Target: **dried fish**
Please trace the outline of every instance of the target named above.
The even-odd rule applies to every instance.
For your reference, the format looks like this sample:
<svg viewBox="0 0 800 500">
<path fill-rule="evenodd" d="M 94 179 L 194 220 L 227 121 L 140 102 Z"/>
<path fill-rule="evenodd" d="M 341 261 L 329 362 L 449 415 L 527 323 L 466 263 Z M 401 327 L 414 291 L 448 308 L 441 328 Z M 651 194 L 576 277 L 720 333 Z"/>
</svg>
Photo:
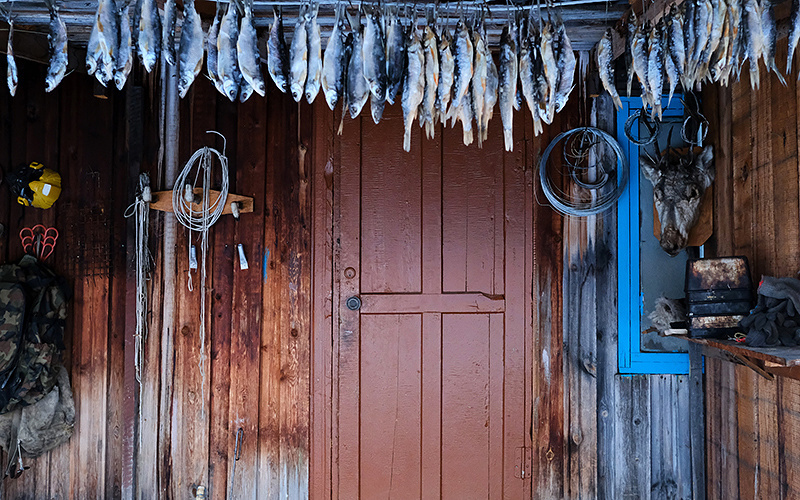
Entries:
<svg viewBox="0 0 800 500">
<path fill-rule="evenodd" d="M 632 11 L 629 17 L 627 24 L 626 49 L 627 73 L 627 96 L 631 97 L 632 85 L 635 72 L 633 61 L 633 51 L 632 46 L 638 30 L 641 30 L 641 26 L 637 20 L 636 14 Z"/>
<path fill-rule="evenodd" d="M 0 5 L 0 12 L 5 20 L 9 24 L 6 56 L 7 62 L 7 84 L 9 92 L 11 96 L 15 95 L 18 83 L 18 74 L 13 47 L 14 22 L 9 13 L 4 6 Z"/>
<path fill-rule="evenodd" d="M 117 19 L 118 33 L 117 42 L 118 42 L 115 60 L 114 78 L 115 84 L 118 90 L 122 90 L 133 65 L 131 26 L 130 14 L 129 9 L 130 0 L 126 0 L 120 8 Z"/>
<path fill-rule="evenodd" d="M 471 83 L 471 94 L 473 113 L 477 127 L 477 135 L 478 147 L 482 147 L 483 136 L 482 131 L 484 124 L 484 102 L 487 84 L 488 64 L 487 59 L 491 56 L 486 49 L 485 38 L 482 33 L 482 27 L 478 26 L 472 33 L 474 52 L 473 73 Z"/>
<path fill-rule="evenodd" d="M 725 6 L 724 18 L 722 26 L 722 33 L 716 49 L 712 55 L 709 64 L 709 76 L 712 82 L 720 82 L 725 75 L 729 57 L 729 53 L 731 45 L 731 32 L 727 2 Z"/>
<path fill-rule="evenodd" d="M 577 61 L 563 23 L 560 23 L 556 28 L 556 34 L 559 48 L 557 58 L 558 76 L 558 80 L 555 92 L 555 112 L 560 112 L 566 105 L 570 94 L 574 87 L 574 80 Z"/>
<path fill-rule="evenodd" d="M 377 124 L 379 123 L 382 117 L 385 107 L 386 99 L 379 99 L 375 97 L 375 95 L 370 93 L 370 101 L 371 115 L 374 123 Z"/>
<path fill-rule="evenodd" d="M 287 92 L 289 89 L 289 60 L 288 51 L 285 40 L 284 33 L 282 14 L 279 7 L 273 7 L 274 19 L 273 23 L 271 27 L 267 45 L 268 49 L 268 70 L 275 84 L 281 92 Z"/>
<path fill-rule="evenodd" d="M 678 68 L 675 63 L 672 55 L 671 38 L 670 34 L 673 20 L 667 15 L 663 28 L 660 33 L 661 37 L 661 44 L 664 51 L 664 72 L 667 78 L 669 91 L 668 106 L 679 82 L 680 76 Z"/>
<path fill-rule="evenodd" d="M 747 57 L 750 61 L 749 67 L 751 88 L 755 89 L 759 88 L 760 83 L 759 60 L 763 51 L 764 40 L 761 23 L 761 10 L 757 0 L 745 0 L 744 14 L 746 31 Z"/>
<path fill-rule="evenodd" d="M 735 71 L 737 79 L 738 79 L 742 63 L 746 56 L 746 51 L 745 28 L 743 25 L 743 7 L 742 0 L 728 0 L 728 22 L 730 30 L 730 47 L 724 72 L 721 78 L 723 82 L 727 85 L 731 74 Z"/>
<path fill-rule="evenodd" d="M 300 101 L 303 95 L 308 71 L 308 55 L 307 44 L 308 40 L 306 26 L 307 25 L 306 12 L 307 6 L 303 6 L 301 10 L 294 28 L 294 32 L 289 52 L 290 68 L 290 90 L 293 97 L 296 102 Z"/>
<path fill-rule="evenodd" d="M 520 87 L 529 109 L 531 113 L 534 126 L 534 135 L 540 134 L 543 129 L 539 115 L 539 107 L 536 96 L 536 77 L 534 73 L 536 42 L 529 37 L 523 38 L 519 59 L 519 69 Z M 598 48 L 598 54 L 602 52 L 602 48 Z M 609 39 L 609 52 L 610 50 L 610 37 Z"/>
<path fill-rule="evenodd" d="M 387 7 L 384 17 L 386 26 L 385 33 L 386 55 L 386 75 L 387 79 L 386 90 L 386 99 L 390 104 L 394 104 L 401 87 L 404 75 L 406 60 L 406 31 L 398 18 L 396 9 Z"/>
<path fill-rule="evenodd" d="M 783 76 L 777 67 L 775 60 L 777 37 L 777 31 L 772 0 L 762 0 L 761 7 L 761 21 L 763 40 L 762 55 L 767 69 L 773 71 L 783 86 L 786 86 L 786 82 Z"/>
<path fill-rule="evenodd" d="M 657 114 L 660 120 L 662 115 L 661 96 L 663 85 L 663 69 L 664 53 L 661 44 L 661 38 L 660 34 L 661 26 L 659 25 L 650 31 L 648 39 L 648 67 L 647 71 L 648 83 L 648 88 L 651 93 L 649 100 L 652 107 L 651 112 L 651 117 Z"/>
<path fill-rule="evenodd" d="M 162 27 L 162 50 L 163 56 L 168 64 L 175 65 L 177 61 L 176 57 L 175 42 L 175 31 L 178 14 L 176 0 L 165 0 L 164 5 L 164 17 Z"/>
<path fill-rule="evenodd" d="M 258 94 L 263 97 L 266 93 L 266 87 L 261 70 L 261 59 L 258 47 L 257 33 L 255 28 L 252 7 L 252 0 L 245 0 L 244 5 L 244 15 L 241 21 L 240 32 L 236 44 L 237 50 L 238 66 L 243 78 L 253 89 Z"/>
<path fill-rule="evenodd" d="M 59 14 L 54 0 L 44 0 L 50 12 L 50 21 L 48 37 L 50 56 L 50 60 L 47 71 L 45 92 L 50 92 L 56 88 L 66 74 L 68 62 L 68 38 L 65 24 Z"/>
<path fill-rule="evenodd" d="M 139 32 L 137 41 L 139 57 L 146 71 L 151 72 L 156 65 L 161 48 L 161 41 L 162 33 L 161 18 L 156 0 L 142 0 L 139 21 Z"/>
<path fill-rule="evenodd" d="M 321 77 L 320 81 L 326 102 L 332 111 L 343 93 L 344 85 L 345 54 L 344 47 L 344 31 L 343 5 L 338 5 L 336 12 L 336 21 L 332 30 L 325 49 L 323 60 Z"/>
<path fill-rule="evenodd" d="M 222 86 L 222 91 L 232 103 L 240 93 L 240 85 L 242 78 L 238 65 L 237 43 L 239 36 L 239 13 L 236 5 L 230 2 L 220 23 L 219 33 L 217 39 L 217 74 Z"/>
<path fill-rule="evenodd" d="M 794 53 L 800 39 L 800 0 L 792 0 L 790 18 L 790 29 L 788 37 L 788 52 L 786 70 L 788 76 L 791 71 Z M 798 78 L 800 78 L 800 71 L 798 74 Z"/>
<path fill-rule="evenodd" d="M 215 16 L 209 29 L 206 39 L 206 65 L 209 79 L 212 81 L 218 91 L 224 95 L 226 95 L 224 88 L 224 81 L 219 77 L 218 68 L 218 40 L 220 32 L 220 27 L 224 13 L 222 9 L 222 3 L 217 0 Z"/>
<path fill-rule="evenodd" d="M 407 61 L 406 72 L 403 84 L 402 107 L 404 123 L 404 142 L 403 147 L 406 152 L 410 151 L 412 125 L 418 114 L 419 108 L 424 96 L 424 71 L 425 57 L 421 40 L 417 33 L 416 22 L 407 33 L 408 40 L 406 45 Z"/>
<path fill-rule="evenodd" d="M 106 7 L 106 1 L 99 0 L 97 10 L 95 16 L 95 20 L 91 34 L 87 43 L 86 58 L 86 67 L 89 75 L 93 75 L 96 71 L 102 57 L 104 48 L 100 45 L 105 43 L 103 36 L 103 26 L 101 19 L 102 12 Z"/>
<path fill-rule="evenodd" d="M 642 98 L 645 105 L 651 104 L 650 97 L 652 94 L 649 87 L 649 82 L 647 73 L 649 64 L 649 60 L 647 48 L 647 35 L 646 37 L 647 27 L 637 31 L 631 44 L 634 70 L 642 90 Z M 609 53 L 609 65 L 613 65 L 613 56 Z M 608 36 L 608 43 L 611 44 L 610 32 L 607 32 Z M 613 78 L 609 80 L 613 85 Z M 610 74 L 613 75 L 613 66 Z M 612 49 L 609 44 L 609 51 Z"/>
<path fill-rule="evenodd" d="M 460 19 L 456 27 L 455 36 L 455 42 L 456 46 L 455 55 L 455 73 L 453 94 L 451 106 L 456 108 L 460 106 L 461 100 L 470 88 L 470 84 L 473 74 L 473 46 L 470 35 L 464 22 Z"/>
<path fill-rule="evenodd" d="M 558 74 L 558 67 L 555 54 L 553 34 L 553 27 L 550 23 L 546 23 L 541 31 L 540 37 L 540 46 L 542 62 L 546 83 L 545 92 L 539 103 L 540 107 L 540 116 L 545 123 L 551 124 L 555 114 L 555 92 L 557 84 Z"/>
<path fill-rule="evenodd" d="M 611 29 L 609 28 L 599 42 L 597 50 L 597 65 L 599 69 L 599 75 L 604 87 L 611 96 L 614 103 L 617 109 L 622 109 L 622 103 L 614 84 L 613 51 L 611 37 Z"/>
<path fill-rule="evenodd" d="M 347 84 L 347 103 L 350 116 L 354 119 L 358 116 L 366 103 L 370 93 L 369 87 L 363 73 L 363 27 L 361 26 L 359 16 L 351 17 L 348 14 L 352 31 L 351 55 L 348 63 L 346 80 Z"/>
<path fill-rule="evenodd" d="M 495 106 L 498 99 L 499 75 L 498 70 L 491 53 L 487 49 L 487 70 L 486 87 L 484 99 L 483 122 L 480 130 L 483 142 L 488 140 L 488 125 L 493 116 Z"/>
<path fill-rule="evenodd" d="M 243 78 L 241 78 L 239 88 L 239 101 L 242 103 L 246 102 L 252 95 L 254 91 L 253 87 Z"/>
<path fill-rule="evenodd" d="M 319 3 L 315 3 L 309 10 L 307 14 L 308 52 L 308 73 L 305 86 L 305 93 L 306 99 L 309 104 L 313 103 L 320 89 L 321 84 L 322 64 L 321 34 L 319 25 L 317 19 L 319 7 Z"/>
<path fill-rule="evenodd" d="M 684 24 L 684 47 L 686 59 L 684 68 L 681 73 L 682 77 L 682 85 L 685 89 L 689 89 L 693 88 L 694 84 L 690 75 L 692 67 L 692 60 L 696 44 L 695 21 L 695 5 L 698 0 L 686 0 L 681 4 L 680 9 L 683 14 Z"/>
<path fill-rule="evenodd" d="M 439 77 L 435 103 L 436 113 L 436 121 L 446 124 L 446 118 L 451 97 L 455 70 L 455 59 L 452 50 L 452 38 L 447 30 L 443 30 L 439 40 L 438 50 L 439 64 Z"/>
<path fill-rule="evenodd" d="M 185 96 L 197 75 L 201 72 L 204 52 L 204 36 L 201 19 L 195 8 L 194 0 L 184 0 L 183 21 L 179 49 L 179 72 L 178 89 L 181 99 Z"/>
<path fill-rule="evenodd" d="M 386 73 L 386 49 L 381 26 L 380 10 L 377 8 L 373 8 L 372 12 L 366 16 L 366 23 L 363 35 L 363 44 L 362 48 L 363 74 L 369 85 L 370 91 L 379 101 L 385 101 L 387 76 Z"/>
<path fill-rule="evenodd" d="M 713 6 L 710 0 L 697 0 L 694 6 L 694 35 L 695 43 L 689 59 L 689 68 L 687 69 L 689 81 L 693 84 L 698 83 L 703 76 L 700 73 L 703 60 L 703 54 L 708 45 L 712 29 L 713 21 Z"/>
<path fill-rule="evenodd" d="M 668 54 L 679 77 L 685 73 L 686 69 L 686 57 L 684 31 L 684 23 L 683 10 L 676 8 L 674 3 L 667 18 L 667 27 L 669 43 L 667 45 Z"/>
<path fill-rule="evenodd" d="M 504 135 L 505 151 L 513 151 L 513 108 L 517 92 L 518 70 L 518 64 L 514 30 L 513 25 L 507 25 L 501 32 L 500 45 L 499 90 L 499 103 Z"/>
<path fill-rule="evenodd" d="M 424 86 L 423 99 L 420 105 L 419 119 L 421 127 L 424 127 L 427 138 L 432 139 L 435 135 L 435 107 L 439 78 L 439 65 L 437 37 L 431 26 L 432 22 L 431 22 L 424 28 L 422 41 L 424 56 Z"/>
</svg>

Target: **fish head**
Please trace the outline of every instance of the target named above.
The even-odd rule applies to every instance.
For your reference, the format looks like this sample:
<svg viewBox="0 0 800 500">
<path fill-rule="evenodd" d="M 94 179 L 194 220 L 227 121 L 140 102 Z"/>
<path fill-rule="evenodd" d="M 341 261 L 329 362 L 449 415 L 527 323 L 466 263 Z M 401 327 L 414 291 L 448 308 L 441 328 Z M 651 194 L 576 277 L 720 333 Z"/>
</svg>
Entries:
<svg viewBox="0 0 800 500">
<path fill-rule="evenodd" d="M 254 89 L 261 97 L 265 96 L 266 92 L 266 87 L 264 82 L 258 82 L 256 88 Z"/>
<path fill-rule="evenodd" d="M 243 86 L 240 90 L 239 97 L 240 102 L 243 103 L 247 101 L 251 96 L 254 91 L 253 87 L 246 85 L 247 86 Z"/>
<path fill-rule="evenodd" d="M 117 72 L 114 76 L 114 78 L 115 84 L 118 90 L 122 90 L 126 82 L 127 76 L 120 72 Z"/>
<path fill-rule="evenodd" d="M 235 101 L 238 95 L 239 91 L 238 85 L 232 80 L 227 80 L 222 84 L 223 92 L 230 101 L 233 102 Z"/>
<path fill-rule="evenodd" d="M 192 82 L 187 79 L 187 78 L 182 76 L 179 80 L 178 85 L 178 89 L 180 98 L 184 98 L 190 87 Z"/>
<path fill-rule="evenodd" d="M 291 88 L 291 92 L 292 96 L 295 101 L 295 102 L 299 102 L 301 100 L 303 93 L 303 89 L 298 85 L 292 85 Z"/>
<path fill-rule="evenodd" d="M 86 66 L 88 74 L 90 75 L 94 74 L 97 69 L 97 60 L 95 57 L 91 56 L 87 56 L 86 62 Z"/>
<path fill-rule="evenodd" d="M 46 92 L 50 92 L 55 89 L 56 85 L 57 85 L 55 77 L 51 75 L 47 75 L 45 82 L 46 86 L 45 85 L 45 90 Z"/>
<path fill-rule="evenodd" d="M 334 90 L 327 90 L 324 92 L 325 96 L 325 100 L 331 110 L 333 110 L 338 102 L 339 98 L 338 93 Z"/>
</svg>

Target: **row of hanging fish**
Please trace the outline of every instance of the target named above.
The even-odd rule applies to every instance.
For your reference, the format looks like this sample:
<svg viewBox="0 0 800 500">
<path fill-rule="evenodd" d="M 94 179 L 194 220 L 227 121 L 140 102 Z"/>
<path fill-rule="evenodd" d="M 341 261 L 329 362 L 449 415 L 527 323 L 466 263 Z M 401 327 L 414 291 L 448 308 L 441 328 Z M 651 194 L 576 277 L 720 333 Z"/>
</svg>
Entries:
<svg viewBox="0 0 800 500">
<path fill-rule="evenodd" d="M 772 0 L 686 0 L 678 7 L 673 4 L 668 12 L 655 26 L 637 21 L 636 15 L 632 13 L 627 22 L 626 52 L 627 72 L 627 92 L 630 97 L 634 74 L 641 86 L 643 103 L 651 108 L 651 116 L 661 116 L 661 94 L 665 83 L 668 87 L 670 101 L 679 84 L 686 90 L 699 89 L 703 82 L 728 85 L 732 78 L 739 80 L 743 63 L 749 59 L 749 77 L 752 89 L 758 89 L 760 80 L 759 60 L 763 60 L 766 69 L 775 73 L 780 82 L 785 85 L 785 80 L 775 60 L 777 33 Z M 612 97 L 616 106 L 621 108 L 621 102 L 614 86 L 613 54 L 610 28 L 598 44 L 597 59 L 601 81 Z M 800 38 L 800 0 L 792 0 L 788 53 L 785 73 L 790 74 L 794 52 Z"/>
<path fill-rule="evenodd" d="M 7 79 L 6 79 L 9 92 L 11 96 L 15 95 L 18 83 L 18 73 L 14 54 L 13 45 L 14 23 L 9 11 L 3 4 L 0 4 L 0 18 L 6 21 L 9 25 L 6 56 L 7 62 Z"/>
</svg>

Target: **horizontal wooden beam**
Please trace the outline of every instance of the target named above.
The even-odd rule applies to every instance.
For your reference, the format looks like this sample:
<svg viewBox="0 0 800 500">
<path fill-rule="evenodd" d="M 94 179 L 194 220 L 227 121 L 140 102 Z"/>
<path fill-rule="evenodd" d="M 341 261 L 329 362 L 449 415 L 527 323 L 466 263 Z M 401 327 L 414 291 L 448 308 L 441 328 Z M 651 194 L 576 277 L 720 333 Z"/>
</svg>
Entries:
<svg viewBox="0 0 800 500">
<path fill-rule="evenodd" d="M 232 213 L 231 207 L 231 203 L 235 202 L 239 202 L 239 213 L 253 213 L 254 198 L 235 194 L 228 193 L 225 206 L 222 212 L 223 215 Z M 167 191 L 153 192 L 150 208 L 155 210 L 167 212 L 173 212 L 172 197 L 173 193 L 172 189 Z M 195 196 L 195 201 L 192 205 L 192 210 L 199 213 L 202 209 L 202 199 L 203 187 L 196 187 L 192 190 Z M 220 191 L 213 190 L 209 190 L 209 205 L 213 205 L 220 196 Z"/>
<path fill-rule="evenodd" d="M 481 293 L 448 293 L 443 294 L 364 294 L 360 295 L 362 303 L 361 314 L 394 314 L 439 313 L 466 314 L 475 313 L 503 313 L 505 309 L 505 296 L 493 296 Z"/>
</svg>

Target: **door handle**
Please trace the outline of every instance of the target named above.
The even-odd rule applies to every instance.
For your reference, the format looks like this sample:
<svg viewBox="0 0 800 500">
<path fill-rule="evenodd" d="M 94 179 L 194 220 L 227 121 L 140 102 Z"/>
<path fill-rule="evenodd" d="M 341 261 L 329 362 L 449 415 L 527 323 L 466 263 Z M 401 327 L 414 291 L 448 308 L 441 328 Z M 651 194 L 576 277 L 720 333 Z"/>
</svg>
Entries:
<svg viewBox="0 0 800 500">
<path fill-rule="evenodd" d="M 360 309 L 362 304 L 361 299 L 357 296 L 352 296 L 348 298 L 347 299 L 345 303 L 345 304 L 348 309 L 352 311 L 356 311 Z"/>
</svg>

